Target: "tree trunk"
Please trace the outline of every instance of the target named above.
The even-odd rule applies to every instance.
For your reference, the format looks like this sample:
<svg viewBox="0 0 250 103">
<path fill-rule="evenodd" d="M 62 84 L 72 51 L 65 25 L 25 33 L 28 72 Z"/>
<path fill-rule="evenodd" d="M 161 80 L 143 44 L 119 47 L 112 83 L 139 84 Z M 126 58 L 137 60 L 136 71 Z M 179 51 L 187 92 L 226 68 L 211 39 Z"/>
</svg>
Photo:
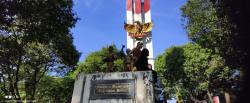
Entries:
<svg viewBox="0 0 250 103">
<path fill-rule="evenodd" d="M 9 92 L 11 93 L 6 95 L 10 95 L 14 97 L 15 97 L 15 92 L 13 84 L 14 84 L 13 81 L 13 79 L 11 77 L 11 73 L 8 73 L 8 77 L 9 85 Z"/>
<path fill-rule="evenodd" d="M 209 98 L 210 102 L 211 103 L 213 103 L 213 101 L 211 93 L 208 91 L 207 90 L 207 94 Z"/>
<path fill-rule="evenodd" d="M 16 76 L 14 84 L 15 92 L 16 98 L 15 96 L 16 100 L 21 101 L 21 98 L 19 92 L 18 86 L 19 76 L 18 77 L 19 73 L 19 67 L 18 65 L 15 75 Z"/>
<path fill-rule="evenodd" d="M 227 92 L 224 92 L 226 103 L 231 103 L 230 96 L 231 95 Z"/>
<path fill-rule="evenodd" d="M 23 49 L 19 49 L 19 55 L 18 60 L 17 68 L 15 74 L 15 80 L 14 84 L 15 92 L 16 97 L 14 98 L 18 101 L 16 102 L 22 102 L 19 91 L 18 87 L 19 77 L 19 73 L 20 67 L 22 60 L 22 51 L 20 51 L 21 50 Z M 22 48 L 21 46 L 20 48 Z"/>
</svg>

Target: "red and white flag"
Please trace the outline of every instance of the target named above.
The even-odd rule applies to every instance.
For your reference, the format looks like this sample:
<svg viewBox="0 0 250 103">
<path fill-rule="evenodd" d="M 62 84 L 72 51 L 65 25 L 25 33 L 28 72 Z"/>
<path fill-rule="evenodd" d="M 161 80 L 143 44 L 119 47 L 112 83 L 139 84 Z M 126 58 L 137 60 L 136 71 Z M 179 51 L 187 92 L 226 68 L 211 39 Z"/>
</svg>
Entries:
<svg viewBox="0 0 250 103">
<path fill-rule="evenodd" d="M 144 10 L 143 10 L 145 14 L 144 13 L 145 17 L 145 23 L 147 23 L 151 22 L 151 15 L 150 4 L 150 0 L 144 0 Z"/>
<path fill-rule="evenodd" d="M 132 11 L 133 7 L 133 3 L 132 0 L 127 0 L 126 3 L 126 12 L 127 16 L 126 14 L 127 18 L 127 23 L 129 24 L 133 24 L 133 9 Z"/>
<path fill-rule="evenodd" d="M 142 22 L 142 12 L 141 14 L 142 10 L 142 5 L 140 4 L 142 4 L 141 0 L 135 0 L 134 10 L 135 8 L 134 12 L 135 10 L 134 17 L 134 21 L 138 21 Z"/>
</svg>

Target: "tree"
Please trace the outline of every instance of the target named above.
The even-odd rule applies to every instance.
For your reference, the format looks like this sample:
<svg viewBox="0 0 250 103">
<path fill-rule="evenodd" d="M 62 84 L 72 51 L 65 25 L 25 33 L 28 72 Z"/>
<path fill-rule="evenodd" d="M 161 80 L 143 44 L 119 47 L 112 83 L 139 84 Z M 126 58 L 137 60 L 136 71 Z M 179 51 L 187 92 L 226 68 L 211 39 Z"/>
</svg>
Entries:
<svg viewBox="0 0 250 103">
<path fill-rule="evenodd" d="M 38 85 L 36 98 L 36 102 L 41 103 L 53 102 L 54 103 L 66 103 L 70 102 L 72 94 L 73 94 L 74 83 L 74 79 L 66 76 L 62 78 L 45 75 L 41 80 L 41 81 Z"/>
<path fill-rule="evenodd" d="M 211 93 L 209 92 L 215 93 L 215 91 L 222 91 L 226 89 L 226 88 L 231 89 L 233 84 L 229 81 L 232 76 L 233 72 L 225 63 L 225 60 L 217 54 L 213 54 L 212 50 L 204 48 L 196 44 L 189 43 L 187 45 L 179 47 L 172 47 L 167 49 L 165 53 L 157 57 L 155 62 L 156 70 L 162 78 L 164 78 L 163 82 L 166 88 L 171 88 L 175 90 L 178 95 L 177 97 L 182 97 L 182 99 L 190 99 L 189 96 L 196 97 L 198 100 L 209 99 L 204 93 Z"/>
<path fill-rule="evenodd" d="M 250 71 L 248 68 L 250 67 L 249 60 L 250 52 L 249 45 L 247 45 L 250 44 L 249 38 L 250 40 L 249 31 L 250 33 L 248 26 L 250 23 L 249 15 L 250 11 L 249 2 L 248 0 L 224 0 L 226 1 L 220 0 L 212 0 L 210 1 L 214 3 L 216 9 L 218 12 L 217 14 L 221 16 L 227 16 L 231 24 L 233 24 L 235 27 L 236 28 L 231 30 L 238 35 L 233 38 L 233 48 L 236 50 L 243 52 L 240 56 L 242 58 L 240 62 L 242 64 L 240 64 L 243 69 L 242 68 L 243 73 L 242 88 L 243 88 L 240 96 L 239 95 L 241 101 L 239 101 L 243 103 L 247 100 L 248 102 L 250 89 L 249 88 L 250 84 L 249 83 Z M 241 55 L 243 54 L 244 52 L 244 55 Z"/>
<path fill-rule="evenodd" d="M 86 73 L 91 73 L 102 72 L 106 72 L 107 68 L 107 64 L 104 60 L 108 55 L 108 47 L 110 46 L 107 46 L 98 51 L 90 53 L 83 62 L 78 63 L 78 65 L 76 70 L 71 72 L 70 75 L 74 77 L 79 73 L 81 72 Z M 114 48 L 114 52 L 116 60 L 114 62 L 114 71 L 124 71 L 123 60 L 123 55 L 124 57 L 123 51 L 118 51 L 115 45 L 109 45 L 112 46 Z"/>
<path fill-rule="evenodd" d="M 219 0 L 189 0 L 182 8 L 183 14 L 183 18 L 186 23 L 185 26 L 190 39 L 194 42 L 200 45 L 204 48 L 210 48 L 214 53 L 219 55 L 224 58 L 226 63 L 231 69 L 236 70 L 240 70 L 241 72 L 240 74 L 243 79 L 244 80 L 241 85 L 246 89 L 242 91 L 246 94 L 246 95 L 238 96 L 239 97 L 247 98 L 245 96 L 247 95 L 249 90 L 249 83 L 247 77 L 249 73 L 249 62 L 248 64 L 249 58 L 249 48 L 247 44 L 249 44 L 249 38 L 248 34 L 250 29 L 246 28 L 249 24 L 249 19 L 247 15 L 250 13 L 248 3 L 243 0 L 225 0 L 227 1 Z M 242 87 L 239 85 L 235 88 L 240 88 L 234 91 L 234 94 L 240 94 L 239 91 Z M 233 78 L 232 81 L 238 81 L 238 78 Z"/>
<path fill-rule="evenodd" d="M 69 28 L 73 27 L 77 20 L 72 10 L 73 3 L 72 0 L 50 0 L 46 1 L 34 0 L 1 0 L 0 3 L 0 45 L 0 88 L 4 95 L 11 95 L 16 102 L 20 102 L 22 100 L 34 100 L 35 95 L 37 86 L 40 80 L 46 72 L 50 71 L 67 70 L 73 69 L 78 61 L 80 54 L 75 48 L 73 44 L 73 38 Z M 24 87 L 24 92 L 19 89 L 23 90 Z"/>
<path fill-rule="evenodd" d="M 245 53 L 236 49 L 233 43 L 235 38 L 238 35 L 234 31 L 236 28 L 227 15 L 219 15 L 220 10 L 216 9 L 216 5 L 210 0 L 188 0 L 188 2 L 181 8 L 184 21 L 186 22 L 185 25 L 186 31 L 187 29 L 188 36 L 193 42 L 197 43 L 203 47 L 204 48 L 208 48 L 212 50 L 213 50 L 213 52 L 218 54 L 222 56 L 222 57 L 226 59 L 227 64 L 233 68 L 238 68 L 241 66 L 242 58 L 242 54 L 244 54 Z"/>
</svg>

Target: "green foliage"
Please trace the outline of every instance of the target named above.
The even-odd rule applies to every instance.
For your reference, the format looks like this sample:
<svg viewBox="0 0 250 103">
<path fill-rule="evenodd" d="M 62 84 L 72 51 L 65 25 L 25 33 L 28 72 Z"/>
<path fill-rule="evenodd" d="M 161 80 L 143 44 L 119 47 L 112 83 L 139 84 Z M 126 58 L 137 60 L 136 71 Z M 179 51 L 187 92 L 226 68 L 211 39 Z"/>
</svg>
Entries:
<svg viewBox="0 0 250 103">
<path fill-rule="evenodd" d="M 231 25 L 228 22 L 226 17 L 220 18 L 217 14 L 217 12 L 215 8 L 214 7 L 213 3 L 208 0 L 189 0 L 182 8 L 183 13 L 183 17 L 186 21 L 186 28 L 190 39 L 205 47 L 208 47 L 212 49 L 219 49 L 227 46 L 226 43 L 229 43 L 229 35 L 232 35 L 230 30 L 229 30 Z"/>
<path fill-rule="evenodd" d="M 76 70 L 70 73 L 71 77 L 73 77 L 74 78 L 77 74 L 81 72 L 86 73 L 91 73 L 102 72 L 106 72 L 107 68 L 107 63 L 103 60 L 109 56 L 108 47 L 110 46 L 107 46 L 98 51 L 94 52 L 93 52 L 86 57 L 85 61 L 79 63 Z M 114 62 L 114 71 L 124 71 L 123 61 L 123 57 L 120 51 L 118 50 L 117 49 L 115 45 L 111 45 L 114 49 L 114 57 L 116 58 Z"/>
<path fill-rule="evenodd" d="M 159 72 L 161 77 L 163 77 L 167 80 L 173 79 L 171 80 L 173 81 L 168 81 L 169 86 L 174 85 L 174 83 L 178 82 L 179 79 L 182 78 L 183 74 L 175 75 L 165 75 L 164 73 L 170 74 L 171 73 L 177 74 L 178 73 L 183 73 L 182 71 L 183 69 L 178 67 L 182 67 L 183 65 L 184 59 L 183 55 L 183 51 L 181 47 L 173 47 L 169 49 L 162 55 L 158 56 L 155 62 L 157 70 L 157 72 Z M 169 68 L 167 69 L 162 69 L 164 68 Z"/>
<path fill-rule="evenodd" d="M 31 100 L 35 99 L 36 87 L 43 75 L 50 71 L 55 71 L 64 74 L 66 74 L 62 72 L 72 70 L 78 61 L 80 54 L 76 49 L 73 43 L 73 39 L 70 30 L 73 27 L 77 20 L 72 10 L 73 2 L 72 0 L 5 0 L 1 0 L 0 3 L 0 60 L 0 88 L 4 95 L 9 95 L 13 96 L 17 100 Z"/>
<path fill-rule="evenodd" d="M 236 26 L 230 19 L 226 14 L 227 13 L 218 7 L 221 7 L 217 4 L 221 1 L 216 2 L 218 3 L 213 2 L 213 0 L 188 0 L 188 2 L 181 8 L 182 12 L 183 19 L 185 22 L 185 27 L 188 34 L 188 37 L 194 42 L 198 44 L 204 48 L 208 48 L 212 50 L 213 52 L 218 54 L 224 58 L 225 58 L 227 64 L 233 68 L 238 68 L 240 67 L 242 62 L 242 58 L 244 58 L 245 53 L 242 51 L 237 50 L 238 47 L 234 44 L 235 40 L 238 35 L 238 33 L 234 31 L 236 30 Z"/>
<path fill-rule="evenodd" d="M 244 21 L 247 20 L 247 8 L 241 6 L 240 4 L 244 4 L 244 2 L 235 0 L 188 0 L 188 2 L 181 8 L 183 16 L 185 23 L 186 30 L 190 39 L 194 42 L 200 45 L 201 47 L 210 49 L 212 54 L 217 54 L 220 56 L 211 56 L 213 57 L 210 64 L 209 70 L 205 71 L 207 77 L 210 73 L 215 75 L 215 77 L 209 77 L 215 79 L 214 81 L 221 81 L 224 85 L 228 90 L 226 91 L 230 91 L 232 95 L 239 96 L 239 90 L 230 88 L 233 83 L 231 82 L 237 82 L 233 84 L 239 84 L 238 77 L 232 77 L 230 80 L 226 79 L 221 80 L 223 77 L 229 74 L 221 72 L 224 71 L 237 71 L 242 70 L 246 72 L 249 66 L 248 59 L 249 51 L 248 46 L 248 39 L 247 32 L 250 30 L 245 28 L 248 24 Z M 216 68 L 223 67 L 224 63 L 229 67 L 225 67 L 222 69 L 214 69 Z M 233 85 L 237 88 L 241 88 L 240 85 Z M 212 86 L 214 87 L 218 86 L 217 82 Z M 206 87 L 206 83 L 201 86 Z M 223 74 L 216 74 L 220 72 Z M 219 80 L 217 80 L 214 78 L 218 78 Z"/>
<path fill-rule="evenodd" d="M 36 98 L 36 102 L 39 103 L 46 103 L 50 102 L 55 103 L 65 103 L 71 100 L 71 96 L 73 93 L 74 83 L 74 79 L 68 77 L 64 77 L 62 78 L 47 76 L 46 74 L 41 80 L 41 81 L 38 86 Z"/>
<path fill-rule="evenodd" d="M 226 64 L 224 59 L 218 55 L 213 54 L 211 50 L 203 48 L 197 44 L 193 44 L 189 43 L 189 44 L 179 47 L 172 47 L 166 50 L 164 54 L 158 56 L 155 62 L 156 70 L 163 79 L 164 77 L 163 84 L 164 84 L 166 88 L 171 88 L 172 90 L 174 89 L 177 94 L 181 97 L 186 98 L 190 95 L 198 96 L 199 95 L 205 91 L 211 91 L 218 90 L 227 86 L 227 85 L 223 84 L 222 81 L 227 81 L 230 79 L 232 72 Z M 172 93 L 167 95 L 173 95 L 174 92 L 169 92 Z M 217 84 L 215 87 L 213 86 Z"/>
</svg>

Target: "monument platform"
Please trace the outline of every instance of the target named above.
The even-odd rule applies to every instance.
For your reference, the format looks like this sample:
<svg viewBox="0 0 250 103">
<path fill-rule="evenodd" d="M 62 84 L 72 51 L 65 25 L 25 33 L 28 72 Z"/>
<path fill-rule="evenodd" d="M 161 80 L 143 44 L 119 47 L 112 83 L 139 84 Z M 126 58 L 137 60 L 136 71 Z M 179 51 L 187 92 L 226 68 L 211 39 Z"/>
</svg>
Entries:
<svg viewBox="0 0 250 103">
<path fill-rule="evenodd" d="M 75 81 L 73 94 L 71 103 L 154 103 L 153 79 L 152 72 L 150 71 L 137 71 L 135 72 L 118 72 L 106 73 L 84 74 L 82 73 L 78 75 Z"/>
</svg>

